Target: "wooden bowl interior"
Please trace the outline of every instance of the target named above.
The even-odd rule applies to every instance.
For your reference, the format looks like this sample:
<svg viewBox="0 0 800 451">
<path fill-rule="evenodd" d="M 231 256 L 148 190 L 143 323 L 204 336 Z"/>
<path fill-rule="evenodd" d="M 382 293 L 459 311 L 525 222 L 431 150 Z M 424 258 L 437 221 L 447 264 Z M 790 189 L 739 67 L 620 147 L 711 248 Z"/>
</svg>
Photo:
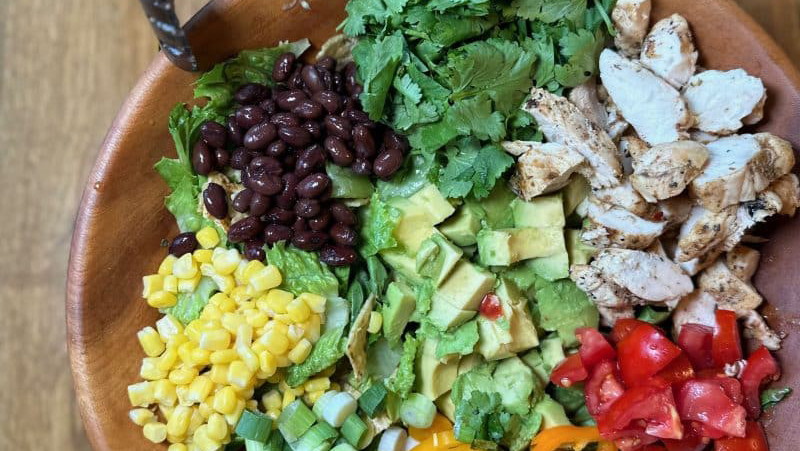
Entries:
<svg viewBox="0 0 800 451">
<path fill-rule="evenodd" d="M 142 353 L 135 338 L 136 331 L 156 321 L 158 315 L 141 300 L 141 276 L 154 271 L 165 252 L 159 242 L 175 234 L 174 220 L 162 206 L 167 187 L 153 171 L 153 164 L 164 155 L 174 155 L 174 148 L 166 128 L 168 113 L 175 103 L 192 99 L 192 83 L 196 76 L 175 68 L 160 53 L 132 92 L 109 131 L 91 175 L 81 205 L 72 244 L 67 293 L 68 342 L 80 408 L 90 441 L 97 450 L 166 449 L 145 441 L 139 428 L 128 421 L 126 386 L 138 380 L 138 370 Z M 729 1 L 656 0 L 655 14 L 658 18 L 677 11 L 687 16 L 693 26 L 705 67 L 726 69 L 740 66 L 763 78 L 769 89 L 768 119 L 763 128 L 790 139 L 800 149 L 800 80 L 787 58 L 754 22 Z M 216 0 L 201 11 L 188 25 L 189 36 L 205 68 L 244 49 L 276 45 L 278 41 L 308 38 L 317 46 L 333 33 L 344 16 L 344 0 L 313 1 L 311 12 L 298 8 L 283 12 L 283 1 L 237 0 Z M 789 236 L 796 225 L 795 219 L 778 225 L 770 243 L 764 246 L 763 267 L 755 279 L 759 289 L 771 303 L 767 310 L 774 325 L 791 332 L 781 355 L 786 374 L 780 384 L 796 386 L 800 375 L 800 359 L 789 358 L 799 346 L 797 294 L 800 290 L 800 265 L 791 265 L 792 256 L 800 252 L 800 241 Z M 800 406 L 800 398 L 789 398 L 767 422 L 773 450 L 793 450 L 800 439 L 800 429 L 791 426 Z"/>
</svg>

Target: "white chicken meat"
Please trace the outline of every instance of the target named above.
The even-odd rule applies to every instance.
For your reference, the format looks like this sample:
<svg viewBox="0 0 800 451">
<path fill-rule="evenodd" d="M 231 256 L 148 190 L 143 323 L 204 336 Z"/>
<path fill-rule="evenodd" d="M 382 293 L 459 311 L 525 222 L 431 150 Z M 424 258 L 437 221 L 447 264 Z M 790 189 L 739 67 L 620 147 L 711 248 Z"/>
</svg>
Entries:
<svg viewBox="0 0 800 451">
<path fill-rule="evenodd" d="M 512 141 L 501 143 L 505 150 L 513 155 L 517 155 L 516 169 L 510 181 L 510 187 L 517 195 L 526 200 L 530 200 L 534 197 L 560 189 L 567 185 L 573 172 L 581 166 L 585 161 L 584 157 L 577 152 L 561 144 L 524 141 Z"/>
<path fill-rule="evenodd" d="M 734 133 L 746 123 L 751 124 L 757 123 L 763 116 L 763 108 L 766 98 L 766 90 L 761 79 L 748 75 L 742 68 L 729 71 L 708 70 L 692 76 L 684 90 L 683 94 L 690 112 L 696 119 L 696 128 L 706 132 L 721 135 L 726 135 Z"/>
<path fill-rule="evenodd" d="M 760 262 L 760 252 L 749 247 L 739 244 L 726 253 L 725 262 L 728 267 L 735 276 L 744 281 L 749 282 L 757 270 Z"/>
<path fill-rule="evenodd" d="M 595 200 L 588 202 L 587 209 L 588 223 L 582 232 L 581 239 L 598 248 L 615 247 L 633 249 L 642 249 L 647 247 L 664 232 L 666 223 L 659 221 L 651 221 L 642 218 L 622 208 L 603 204 Z"/>
<path fill-rule="evenodd" d="M 741 313 L 756 309 L 763 301 L 762 297 L 750 283 L 739 278 L 733 273 L 723 261 L 719 260 L 701 272 L 697 281 L 698 287 L 706 291 L 716 299 L 718 307 L 722 309 L 730 310 Z"/>
<path fill-rule="evenodd" d="M 634 172 L 631 178 L 632 185 L 648 202 L 653 202 L 674 197 L 682 193 L 689 183 L 702 172 L 708 158 L 708 151 L 704 145 L 691 141 L 685 140 L 655 145 L 641 155 L 633 157 L 633 164 Z"/>
<path fill-rule="evenodd" d="M 624 175 L 629 175 L 633 173 L 633 159 L 634 155 L 638 156 L 644 154 L 649 147 L 645 141 L 633 136 L 623 136 L 619 142 L 619 150 L 620 158 L 623 168 Z"/>
<path fill-rule="evenodd" d="M 675 88 L 680 89 L 685 85 L 695 72 L 698 55 L 694 45 L 692 33 L 686 19 L 679 14 L 674 14 L 657 22 L 653 27 L 645 39 L 641 53 L 640 60 L 642 64 Z"/>
<path fill-rule="evenodd" d="M 791 173 L 783 176 L 771 183 L 767 190 L 773 192 L 780 198 L 782 205 L 778 214 L 792 216 L 796 213 L 797 208 L 800 207 L 800 185 L 797 175 Z"/>
<path fill-rule="evenodd" d="M 770 328 L 762 316 L 756 311 L 750 310 L 741 314 L 744 326 L 744 336 L 755 340 L 759 342 L 769 350 L 776 351 L 781 349 L 782 339 L 780 335 Z"/>
<path fill-rule="evenodd" d="M 653 214 L 655 206 L 649 204 L 639 193 L 633 186 L 629 180 L 625 180 L 620 184 L 613 187 L 594 190 L 592 193 L 596 199 L 605 204 L 616 206 L 624 209 L 638 216 L 647 217 Z"/>
<path fill-rule="evenodd" d="M 651 0 L 618 0 L 612 12 L 611 17 L 617 31 L 614 40 L 616 47 L 628 57 L 633 57 L 638 56 L 649 25 L 650 15 L 652 7 Z"/>
<path fill-rule="evenodd" d="M 595 78 L 591 78 L 584 83 L 573 88 L 569 93 L 568 100 L 574 104 L 586 117 L 600 128 L 607 129 L 608 121 L 608 113 L 605 106 L 603 105 L 598 97 L 597 83 Z"/>
<path fill-rule="evenodd" d="M 716 325 L 716 319 L 715 315 L 716 309 L 716 301 L 714 297 L 703 290 L 696 290 L 682 298 L 672 313 L 673 329 L 673 333 L 674 337 L 678 337 L 681 329 L 685 324 L 698 324 L 710 327 L 713 329 Z"/>
<path fill-rule="evenodd" d="M 636 297 L 648 303 L 665 303 L 676 302 L 694 290 L 691 278 L 682 271 L 679 266 L 663 256 L 643 251 L 626 249 L 605 249 L 598 254 L 591 264 L 600 271 L 605 279 L 623 288 Z"/>
</svg>

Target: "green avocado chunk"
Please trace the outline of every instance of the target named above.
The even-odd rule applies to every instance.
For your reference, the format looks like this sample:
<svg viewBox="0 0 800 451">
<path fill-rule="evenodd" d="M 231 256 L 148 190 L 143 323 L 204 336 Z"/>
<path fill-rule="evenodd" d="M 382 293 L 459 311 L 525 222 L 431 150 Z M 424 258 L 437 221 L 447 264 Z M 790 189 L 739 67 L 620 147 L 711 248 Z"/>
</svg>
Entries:
<svg viewBox="0 0 800 451">
<path fill-rule="evenodd" d="M 563 208 L 565 216 L 570 216 L 581 202 L 590 194 L 590 186 L 587 180 L 583 176 L 577 175 L 573 175 L 568 185 L 561 190 L 564 205 Z"/>
<path fill-rule="evenodd" d="M 533 371 L 521 361 L 518 357 L 514 356 L 501 361 L 495 369 L 493 376 L 496 385 L 501 396 L 501 403 L 509 412 L 521 415 L 527 414 L 530 408 L 530 397 L 534 389 Z"/>
<path fill-rule="evenodd" d="M 478 267 L 463 259 L 456 264 L 451 273 L 439 287 L 434 294 L 432 300 L 432 307 L 429 316 L 433 324 L 443 331 L 452 327 L 460 325 L 473 317 L 477 312 L 480 303 L 485 294 L 489 292 L 494 285 L 495 278 L 493 274 Z"/>
<path fill-rule="evenodd" d="M 541 359 L 548 379 L 553 368 L 563 361 L 566 357 L 563 348 L 563 341 L 558 337 L 549 337 L 541 341 Z"/>
<path fill-rule="evenodd" d="M 487 198 L 481 200 L 479 204 L 485 213 L 485 220 L 486 224 L 489 228 L 496 229 L 508 228 L 513 227 L 513 214 L 509 206 L 517 196 L 509 189 L 505 183 L 498 183 Z"/>
<path fill-rule="evenodd" d="M 486 215 L 481 208 L 476 205 L 471 203 L 467 203 L 458 209 L 452 217 L 439 226 L 439 230 L 449 239 L 459 246 L 470 246 L 476 244 L 477 240 L 477 234 L 481 227 L 481 218 Z"/>
<path fill-rule="evenodd" d="M 570 262 L 568 253 L 565 251 L 546 257 L 541 257 L 532 259 L 527 262 L 534 273 L 548 281 L 553 281 L 569 277 L 569 272 Z"/>
<path fill-rule="evenodd" d="M 415 259 L 398 250 L 384 250 L 380 252 L 380 254 L 386 264 L 398 273 L 405 277 L 411 284 L 422 284 L 424 280 L 416 270 L 416 263 Z"/>
<path fill-rule="evenodd" d="M 548 257 L 566 251 L 562 229 L 557 227 L 546 227 L 544 228 L 518 228 L 494 230 L 482 229 L 477 238 L 478 250 L 481 263 L 490 266 L 507 266 L 519 261 L 537 257 Z"/>
<path fill-rule="evenodd" d="M 355 174 L 348 168 L 344 168 L 329 162 L 326 165 L 326 172 L 331 179 L 332 189 L 331 197 L 339 199 L 362 199 L 369 198 L 374 191 L 374 187 L 369 178 L 370 177 Z"/>
<path fill-rule="evenodd" d="M 506 358 L 534 347 L 539 344 L 537 333 L 527 306 L 527 300 L 515 285 L 503 279 L 495 291 L 502 308 L 502 316 L 493 320 L 483 316 L 478 316 L 479 334 L 480 338 L 477 347 L 478 352 L 487 360 L 496 360 Z"/>
<path fill-rule="evenodd" d="M 532 227 L 534 228 L 549 227 L 563 228 L 565 224 L 564 206 L 561 193 L 534 198 L 530 201 L 525 201 L 519 198 L 515 199 L 511 205 L 514 221 L 514 228 Z"/>
<path fill-rule="evenodd" d="M 436 358 L 435 354 L 438 340 L 430 338 L 425 338 L 421 345 L 421 349 L 418 355 L 416 363 L 416 380 L 415 378 L 416 391 L 424 395 L 433 401 L 437 399 L 445 393 L 449 391 L 458 374 L 459 359 L 454 357 L 447 359 L 443 361 Z"/>
<path fill-rule="evenodd" d="M 393 233 L 398 242 L 405 248 L 407 254 L 412 255 L 416 254 L 422 242 L 436 232 L 434 226 L 440 223 L 454 213 L 455 209 L 434 185 L 427 185 L 408 198 L 392 198 L 388 203 L 401 211 L 401 217 Z"/>
<path fill-rule="evenodd" d="M 598 328 L 599 314 L 595 305 L 588 299 L 587 295 L 576 286 L 574 282 L 568 279 L 564 279 L 553 282 L 545 282 L 537 286 L 535 298 L 538 304 L 540 316 L 540 326 L 546 331 L 556 331 L 567 348 L 578 344 L 574 334 L 575 329 L 582 327 Z"/>
<path fill-rule="evenodd" d="M 571 424 L 562 405 L 558 403 L 548 395 L 544 395 L 544 397 L 534 406 L 533 411 L 542 415 L 542 428 L 547 429 L 558 426 L 563 426 Z"/>
<path fill-rule="evenodd" d="M 384 335 L 389 342 L 395 343 L 399 341 L 408 322 L 415 309 L 416 305 L 414 294 L 406 284 L 399 281 L 394 281 L 389 284 L 386 291 L 382 313 L 383 318 L 383 322 L 382 326 Z"/>
<path fill-rule="evenodd" d="M 461 258 L 464 252 L 461 249 L 449 241 L 442 235 L 435 233 L 427 239 L 423 241 L 416 256 L 416 270 L 420 275 L 431 278 L 438 287 L 447 277 Z"/>
<path fill-rule="evenodd" d="M 588 264 L 591 259 L 597 253 L 597 249 L 584 243 L 581 239 L 581 230 L 571 229 L 565 229 L 565 238 L 568 257 L 571 265 L 581 265 Z"/>
</svg>

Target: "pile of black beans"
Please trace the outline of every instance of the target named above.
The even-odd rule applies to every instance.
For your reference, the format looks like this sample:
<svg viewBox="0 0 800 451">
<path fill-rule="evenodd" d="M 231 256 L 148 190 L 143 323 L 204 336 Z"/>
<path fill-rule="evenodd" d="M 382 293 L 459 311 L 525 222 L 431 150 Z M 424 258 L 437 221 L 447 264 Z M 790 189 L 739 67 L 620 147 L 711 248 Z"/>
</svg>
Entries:
<svg viewBox="0 0 800 451">
<path fill-rule="evenodd" d="M 319 251 L 321 261 L 332 266 L 350 265 L 356 260 L 357 220 L 355 213 L 344 204 L 331 198 L 332 184 L 325 170 L 326 161 L 351 169 L 354 173 L 388 180 L 400 167 L 408 148 L 406 140 L 384 125 L 371 121 L 361 107 L 357 96 L 363 91 L 356 79 L 356 68 L 352 62 L 339 71 L 333 58 L 322 58 L 315 64 L 303 64 L 290 52 L 277 59 L 272 75 L 275 85 L 271 88 L 258 84 L 248 84 L 239 88 L 234 97 L 237 107 L 225 125 L 207 121 L 200 129 L 201 138 L 193 148 L 192 162 L 196 173 L 206 175 L 215 170 L 225 172 L 228 167 L 241 171 L 241 179 L 245 189 L 236 194 L 232 201 L 232 209 L 248 216 L 230 225 L 228 240 L 244 244 L 245 256 L 250 259 L 265 259 L 263 245 L 284 241 L 302 250 Z M 203 192 L 203 200 L 209 214 L 221 219 L 228 216 L 228 198 L 222 186 L 211 182 Z"/>
</svg>

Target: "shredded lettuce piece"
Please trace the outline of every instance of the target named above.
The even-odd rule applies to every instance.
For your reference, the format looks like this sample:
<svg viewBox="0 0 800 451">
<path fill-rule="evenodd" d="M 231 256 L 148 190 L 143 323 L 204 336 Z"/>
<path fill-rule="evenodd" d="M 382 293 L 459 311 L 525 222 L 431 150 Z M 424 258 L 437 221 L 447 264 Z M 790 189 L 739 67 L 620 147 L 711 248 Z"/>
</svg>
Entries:
<svg viewBox="0 0 800 451">
<path fill-rule="evenodd" d="M 451 332 L 441 333 L 435 352 L 436 358 L 441 359 L 447 356 L 458 354 L 464 356 L 472 353 L 476 344 L 479 340 L 478 326 L 477 321 L 473 320 L 463 324 Z"/>
<path fill-rule="evenodd" d="M 406 398 L 410 393 L 414 385 L 415 377 L 414 365 L 420 340 L 408 334 L 404 337 L 402 355 L 396 371 L 391 377 L 387 379 L 385 384 L 386 388 L 402 398 Z"/>
<path fill-rule="evenodd" d="M 281 287 L 297 295 L 308 292 L 328 297 L 337 296 L 339 291 L 339 281 L 326 265 L 320 262 L 318 256 L 314 253 L 304 251 L 288 246 L 283 242 L 278 242 L 271 248 L 266 248 L 267 261 L 278 268 L 283 276 L 283 282 Z"/>
<path fill-rule="evenodd" d="M 191 293 L 179 293 L 177 303 L 173 306 L 162 310 L 163 313 L 171 315 L 185 325 L 198 318 L 213 294 L 219 291 L 217 285 L 209 277 L 202 277 L 195 291 Z"/>
<path fill-rule="evenodd" d="M 340 327 L 326 331 L 315 344 L 306 360 L 299 364 L 291 366 L 287 371 L 286 378 L 286 383 L 291 387 L 295 387 L 301 384 L 314 375 L 324 370 L 333 365 L 344 356 L 345 350 L 346 338 L 344 334 L 344 328 Z"/>
<path fill-rule="evenodd" d="M 363 243 L 360 250 L 364 258 L 376 255 L 380 250 L 392 249 L 399 246 L 393 234 L 394 230 L 399 222 L 401 214 L 399 210 L 381 199 L 377 193 L 372 196 L 369 205 L 360 210 L 361 216 L 361 228 L 360 232 Z"/>
</svg>

